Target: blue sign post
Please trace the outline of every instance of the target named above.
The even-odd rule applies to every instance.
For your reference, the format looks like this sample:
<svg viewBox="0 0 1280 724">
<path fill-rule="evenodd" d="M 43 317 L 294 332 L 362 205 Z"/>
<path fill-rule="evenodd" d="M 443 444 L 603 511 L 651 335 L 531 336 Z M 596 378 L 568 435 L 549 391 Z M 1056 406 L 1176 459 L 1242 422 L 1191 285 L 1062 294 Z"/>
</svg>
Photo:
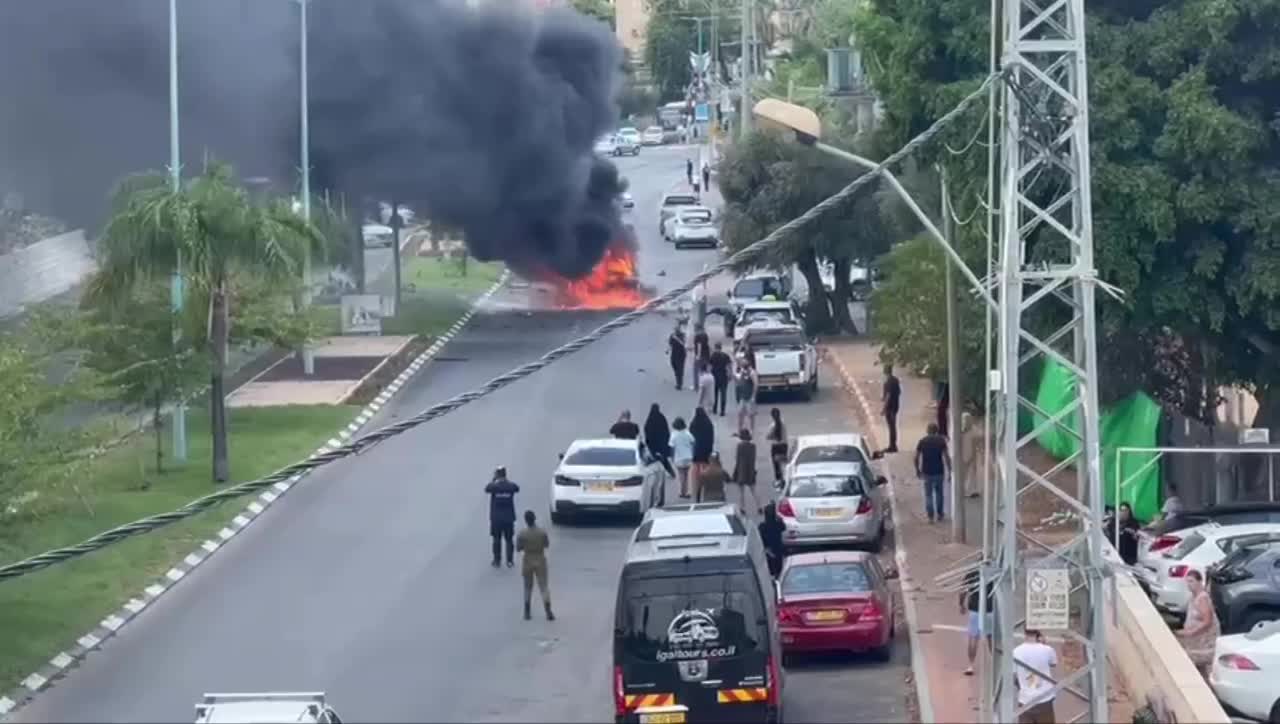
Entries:
<svg viewBox="0 0 1280 724">
<path fill-rule="evenodd" d="M 700 122 L 710 122 L 710 111 L 709 104 L 705 103 L 698 103 L 695 108 L 695 121 Z"/>
</svg>

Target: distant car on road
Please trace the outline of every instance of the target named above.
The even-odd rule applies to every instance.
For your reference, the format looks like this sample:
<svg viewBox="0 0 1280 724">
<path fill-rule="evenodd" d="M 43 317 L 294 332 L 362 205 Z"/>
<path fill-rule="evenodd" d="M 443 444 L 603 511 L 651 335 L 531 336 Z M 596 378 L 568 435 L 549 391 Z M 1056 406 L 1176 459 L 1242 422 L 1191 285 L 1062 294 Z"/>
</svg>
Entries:
<svg viewBox="0 0 1280 724">
<path fill-rule="evenodd" d="M 650 146 L 654 146 L 663 145 L 665 141 L 665 132 L 660 126 L 650 126 L 644 130 L 641 137 L 643 145 Z"/>
<path fill-rule="evenodd" d="M 680 208 L 676 214 L 667 221 L 664 232 L 665 239 L 674 243 L 676 249 L 692 246 L 700 246 L 715 248 L 719 245 L 719 232 L 715 225 L 713 210 L 704 206 L 688 206 Z"/>
<path fill-rule="evenodd" d="M 617 150 L 616 155 L 638 155 L 642 144 L 642 138 L 641 134 L 637 129 L 631 128 L 624 128 L 619 130 L 615 137 L 615 142 L 617 146 Z"/>
<path fill-rule="evenodd" d="M 620 196 L 620 202 L 623 209 L 629 210 L 634 208 L 635 204 L 633 196 L 630 192 L 624 191 Z"/>
<path fill-rule="evenodd" d="M 618 155 L 618 148 L 615 136 L 609 135 L 598 140 L 595 144 L 593 149 L 595 153 L 599 155 L 612 156 Z"/>
<path fill-rule="evenodd" d="M 833 551 L 797 554 L 787 558 L 777 584 L 778 614 L 785 661 L 802 652 L 835 651 L 869 652 L 879 660 L 886 661 L 891 657 L 894 635 L 895 607 L 887 581 L 897 577 L 896 571 L 883 569 L 874 555 L 856 551 Z"/>
<path fill-rule="evenodd" d="M 618 439 L 581 439 L 573 442 L 562 456 L 551 480 L 550 517 L 553 524 L 561 525 L 577 514 L 610 513 L 640 518 L 648 509 L 664 505 L 666 475 L 661 465 L 644 451 L 639 441 Z"/>
<path fill-rule="evenodd" d="M 779 300 L 755 301 L 742 304 L 733 323 L 733 337 L 735 344 L 743 341 L 748 330 L 755 326 L 800 325 L 801 321 L 799 310 L 794 302 L 780 299 Z"/>
<path fill-rule="evenodd" d="M 665 238 L 665 228 L 667 220 L 675 216 L 681 207 L 699 206 L 699 201 L 696 195 L 688 192 L 668 192 L 663 195 L 660 203 L 659 214 L 659 235 Z"/>
<path fill-rule="evenodd" d="M 789 324 L 753 325 L 746 327 L 742 343 L 753 355 L 758 378 L 757 391 L 762 392 L 779 391 L 784 390 L 798 393 L 806 400 L 812 399 L 818 389 L 818 355 L 816 347 L 805 335 L 801 327 Z"/>
</svg>

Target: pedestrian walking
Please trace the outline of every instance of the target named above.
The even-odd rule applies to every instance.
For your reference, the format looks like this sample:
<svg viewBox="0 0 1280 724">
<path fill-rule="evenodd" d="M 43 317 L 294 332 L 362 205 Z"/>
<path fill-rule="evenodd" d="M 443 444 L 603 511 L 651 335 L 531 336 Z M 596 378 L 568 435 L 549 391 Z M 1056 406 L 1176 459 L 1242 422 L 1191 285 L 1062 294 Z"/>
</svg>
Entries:
<svg viewBox="0 0 1280 724">
<path fill-rule="evenodd" d="M 779 408 L 773 407 L 770 412 L 771 422 L 766 440 L 770 443 L 769 451 L 773 469 L 775 483 L 780 487 L 783 480 L 783 469 L 785 465 L 788 452 L 788 442 L 786 428 Z"/>
<path fill-rule="evenodd" d="M 645 444 L 648 450 L 660 463 L 666 471 L 668 475 L 674 477 L 676 474 L 671 464 L 670 428 L 666 417 L 662 413 L 658 404 L 653 402 L 645 422 L 644 429 Z"/>
<path fill-rule="evenodd" d="M 945 511 L 943 487 L 946 476 L 951 466 L 947 439 L 939 434 L 936 423 L 930 423 L 927 427 L 927 434 L 918 442 L 914 460 L 917 477 L 923 481 L 926 512 L 930 523 L 943 520 Z"/>
<path fill-rule="evenodd" d="M 701 362 L 697 362 L 698 373 L 696 390 L 698 395 L 697 400 L 696 407 L 707 408 L 714 410 L 714 397 L 715 381 L 709 363 Z"/>
<path fill-rule="evenodd" d="M 692 159 L 686 159 L 686 173 L 687 181 L 692 187 L 693 181 L 694 165 Z"/>
<path fill-rule="evenodd" d="M 723 417 L 726 413 L 727 401 L 727 392 L 733 361 L 729 355 L 724 352 L 722 343 L 718 342 L 714 346 L 714 350 L 708 359 L 713 380 L 713 388 L 712 413 Z"/>
<path fill-rule="evenodd" d="M 733 480 L 739 487 L 740 497 L 740 503 L 743 510 L 755 509 L 759 507 L 759 501 L 755 492 L 755 486 L 757 475 L 757 448 L 751 438 L 751 434 L 748 429 L 744 428 L 738 432 L 739 441 L 736 447 Z M 747 508 L 746 499 L 748 492 L 752 498 L 752 508 Z"/>
<path fill-rule="evenodd" d="M 704 159 L 701 166 L 702 184 L 703 188 L 709 191 L 710 189 L 710 177 L 711 171 L 708 162 Z"/>
<path fill-rule="evenodd" d="M 730 480 L 730 476 L 723 467 L 718 453 L 714 452 L 710 455 L 707 465 L 703 468 L 698 477 L 696 502 L 726 502 L 726 487 Z"/>
<path fill-rule="evenodd" d="M 735 401 L 737 405 L 737 429 L 755 429 L 755 413 L 758 379 L 750 356 L 744 356 L 743 364 L 739 365 L 735 380 Z"/>
<path fill-rule="evenodd" d="M 550 545 L 549 537 L 546 531 L 536 525 L 536 515 L 531 509 L 524 513 L 526 528 L 520 532 L 516 542 L 517 549 L 523 553 L 522 562 L 523 590 L 523 614 L 525 620 L 531 620 L 531 601 L 532 589 L 536 581 L 544 608 L 547 621 L 555 621 L 549 592 L 547 550 Z"/>
<path fill-rule="evenodd" d="M 632 421 L 630 410 L 623 410 L 618 419 L 609 429 L 609 434 L 616 439 L 635 440 L 639 438 L 640 433 L 640 429 L 638 425 Z"/>
<path fill-rule="evenodd" d="M 700 322 L 694 326 L 695 331 L 692 340 L 692 350 L 695 370 L 699 370 L 704 366 L 709 365 L 711 350 L 708 335 L 703 324 Z"/>
<path fill-rule="evenodd" d="M 775 503 L 770 502 L 762 509 L 763 519 L 758 525 L 758 529 L 766 555 L 766 560 L 770 573 L 775 579 L 779 576 L 785 556 L 785 547 L 783 543 L 783 537 L 786 529 L 785 525 L 778 515 Z"/>
<path fill-rule="evenodd" d="M 1110 526 L 1114 533 L 1113 542 L 1123 562 L 1127 565 L 1132 566 L 1136 564 L 1138 553 L 1138 545 L 1140 526 L 1134 517 L 1130 503 L 1122 501 L 1119 507 L 1119 519 L 1117 525 Z"/>
<path fill-rule="evenodd" d="M 674 375 L 676 390 L 682 390 L 686 357 L 686 341 L 681 327 L 678 323 L 668 339 L 669 349 L 668 353 L 670 365 Z"/>
<path fill-rule="evenodd" d="M 1058 665 L 1058 655 L 1052 647 L 1044 643 L 1041 633 L 1037 630 L 1028 628 L 1025 632 L 1026 640 L 1014 648 L 1012 654 L 1014 661 L 1016 683 L 1018 688 L 1017 697 L 1019 706 L 1027 708 L 1018 718 L 1019 724 L 1053 724 L 1055 720 L 1054 703 L 1055 697 L 1052 670 Z"/>
<path fill-rule="evenodd" d="M 964 672 L 966 676 L 973 676 L 978 649 L 979 640 L 985 636 L 989 647 L 992 641 L 993 627 L 994 588 L 989 582 L 985 590 L 986 597 L 985 616 L 980 609 L 981 583 L 979 570 L 975 567 L 966 574 L 959 598 L 960 612 L 967 616 L 967 650 L 968 666 Z"/>
<path fill-rule="evenodd" d="M 693 492 L 696 497 L 698 491 L 699 479 L 702 471 L 709 462 L 715 447 L 715 432 L 713 424 L 704 407 L 697 407 L 689 426 L 689 430 L 695 440 L 694 444 L 691 474 L 694 486 Z"/>
<path fill-rule="evenodd" d="M 949 432 L 949 428 L 950 416 L 949 412 L 950 406 L 950 387 L 948 383 L 942 383 L 937 409 L 937 423 L 941 435 L 945 437 L 950 437 Z"/>
<path fill-rule="evenodd" d="M 501 565 L 501 555 L 504 542 L 507 567 L 512 567 L 514 563 L 513 543 L 514 527 L 516 517 L 514 499 L 520 489 L 518 485 L 508 479 L 506 467 L 497 467 L 492 478 L 485 488 L 485 493 L 490 496 L 490 532 L 492 548 L 492 566 L 496 568 Z"/>
<path fill-rule="evenodd" d="M 689 492 L 689 481 L 690 469 L 693 463 L 695 440 L 682 417 L 676 417 L 672 423 L 672 432 L 670 438 L 670 447 L 672 451 L 672 459 L 676 469 L 680 487 L 680 498 L 686 499 L 690 497 Z"/>
<path fill-rule="evenodd" d="M 884 382 L 882 392 L 882 413 L 888 427 L 889 445 L 885 452 L 892 453 L 898 452 L 897 439 L 898 432 L 897 427 L 897 417 L 900 409 L 901 387 L 900 382 L 893 372 L 892 365 L 886 365 L 884 369 Z"/>
<path fill-rule="evenodd" d="M 1201 674 L 1207 678 L 1212 660 L 1216 642 L 1221 633 L 1219 621 L 1210 596 L 1204 584 L 1203 576 L 1199 570 L 1191 569 L 1185 575 L 1185 580 L 1190 596 L 1183 627 L 1176 634 L 1184 649 Z"/>
</svg>

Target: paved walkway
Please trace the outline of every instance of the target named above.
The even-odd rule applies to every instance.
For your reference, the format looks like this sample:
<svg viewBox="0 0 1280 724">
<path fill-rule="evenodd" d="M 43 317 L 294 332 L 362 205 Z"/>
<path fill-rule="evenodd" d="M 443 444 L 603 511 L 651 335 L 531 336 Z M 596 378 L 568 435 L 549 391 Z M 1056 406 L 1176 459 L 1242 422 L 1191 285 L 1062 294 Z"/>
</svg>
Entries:
<svg viewBox="0 0 1280 724">
<path fill-rule="evenodd" d="M 295 355 L 284 358 L 232 393 L 228 398 L 229 407 L 332 404 L 341 404 L 382 364 L 405 348 L 414 339 L 409 336 L 389 336 L 347 336 L 328 338 L 317 343 L 314 351 L 316 375 L 309 378 L 302 376 L 300 362 Z M 292 367 L 297 367 L 296 374 L 288 374 Z"/>
<path fill-rule="evenodd" d="M 924 435 L 927 424 L 936 418 L 930 382 L 899 372 L 902 389 L 902 410 L 899 419 L 899 453 L 887 455 L 894 503 L 895 537 L 904 596 L 915 609 L 907 624 L 913 627 L 914 665 L 923 721 L 966 723 L 978 721 L 980 715 L 979 696 L 982 684 L 981 655 L 975 675 L 966 677 L 966 616 L 959 608 L 958 594 L 935 581 L 939 575 L 976 561 L 980 553 L 980 538 L 967 545 L 951 541 L 951 523 L 929 524 L 925 513 L 921 481 L 915 476 L 912 458 L 916 442 Z M 862 410 L 858 410 L 871 441 L 884 448 L 887 438 L 886 426 L 878 414 L 883 375 L 874 345 L 867 342 L 842 342 L 827 346 L 827 359 L 851 389 Z M 1059 697 L 1058 721 L 1067 721 L 1085 711 L 1071 696 Z M 1129 721 L 1132 711 L 1125 697 L 1113 695 L 1111 721 Z M 981 515 L 980 507 L 971 503 L 967 509 L 970 516 Z M 948 488 L 946 506 L 952 506 Z M 866 412 L 874 416 L 869 422 Z"/>
</svg>

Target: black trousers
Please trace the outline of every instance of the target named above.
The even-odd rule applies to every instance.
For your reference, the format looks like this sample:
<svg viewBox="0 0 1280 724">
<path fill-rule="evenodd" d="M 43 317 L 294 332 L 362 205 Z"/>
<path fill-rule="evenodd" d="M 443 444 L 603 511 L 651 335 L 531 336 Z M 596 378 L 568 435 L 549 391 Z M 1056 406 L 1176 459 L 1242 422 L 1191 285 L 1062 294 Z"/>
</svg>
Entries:
<svg viewBox="0 0 1280 724">
<path fill-rule="evenodd" d="M 722 415 L 726 414 L 727 398 L 727 389 L 729 381 L 727 377 L 723 378 L 715 377 L 714 381 L 713 412 Z"/>
<path fill-rule="evenodd" d="M 897 422 L 898 410 L 885 410 L 884 415 L 888 429 L 889 441 L 888 450 L 895 451 L 898 449 L 898 435 Z"/>
<path fill-rule="evenodd" d="M 682 389 L 685 367 L 685 357 L 672 357 L 669 359 L 674 376 L 677 389 Z"/>
<path fill-rule="evenodd" d="M 491 521 L 491 533 L 493 561 L 497 563 L 501 561 L 502 545 L 505 541 L 505 558 L 508 563 L 512 562 L 514 557 L 514 521 L 506 522 Z"/>
</svg>

